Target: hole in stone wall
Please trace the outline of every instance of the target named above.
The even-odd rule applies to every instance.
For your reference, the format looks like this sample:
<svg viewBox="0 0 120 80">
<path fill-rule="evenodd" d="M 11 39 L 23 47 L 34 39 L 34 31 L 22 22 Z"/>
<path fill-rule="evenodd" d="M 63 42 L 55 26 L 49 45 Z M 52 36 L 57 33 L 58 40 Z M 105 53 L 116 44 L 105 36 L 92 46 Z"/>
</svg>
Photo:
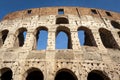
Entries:
<svg viewBox="0 0 120 80">
<path fill-rule="evenodd" d="M 97 11 L 95 9 L 91 9 L 92 14 L 97 14 Z"/>
<path fill-rule="evenodd" d="M 44 78 L 43 74 L 39 69 L 33 68 L 34 69 L 30 69 L 27 74 L 28 74 L 26 78 L 26 80 L 43 80 Z"/>
<path fill-rule="evenodd" d="M 100 28 L 99 31 L 100 36 L 103 44 L 106 48 L 110 48 L 119 49 L 119 47 L 114 38 L 110 31 L 107 30 L 103 28 Z"/>
<path fill-rule="evenodd" d="M 26 38 L 27 30 L 26 28 L 20 28 L 20 30 L 19 28 L 17 32 L 19 32 L 15 34 L 17 34 L 17 37 L 15 41 L 15 46 L 17 46 L 22 47 L 24 44 Z"/>
<path fill-rule="evenodd" d="M 1 80 L 12 80 L 12 76 L 13 74 L 11 69 L 7 68 L 3 68 L 2 70 L 1 68 Z"/>
<path fill-rule="evenodd" d="M 76 76 L 71 70 L 66 69 L 62 69 L 58 71 L 55 77 L 55 80 L 78 80 Z"/>
<path fill-rule="evenodd" d="M 59 15 L 64 14 L 64 9 L 58 9 L 58 13 Z"/>
<path fill-rule="evenodd" d="M 120 29 L 120 24 L 117 22 L 112 20 L 111 23 L 111 25 L 115 28 Z"/>
<path fill-rule="evenodd" d="M 106 77 L 106 73 L 105 75 L 102 71 L 96 70 L 91 71 L 88 75 L 87 80 L 110 80 L 110 79 L 107 75 Z"/>
<path fill-rule="evenodd" d="M 72 49 L 71 35 L 70 32 L 69 28 L 61 26 L 57 28 L 56 35 L 56 49 L 63 49 L 67 48 L 68 49 Z"/>
<path fill-rule="evenodd" d="M 63 17 L 60 17 L 56 19 L 56 24 L 69 24 L 69 23 L 68 19 Z"/>
<path fill-rule="evenodd" d="M 78 29 L 78 33 L 79 41 L 82 47 L 84 45 L 91 46 L 97 46 L 93 36 L 91 30 L 85 27 L 79 27 Z"/>
<path fill-rule="evenodd" d="M 32 10 L 28 10 L 27 13 L 30 14 L 32 13 Z"/>
<path fill-rule="evenodd" d="M 36 39 L 35 43 L 37 43 L 34 45 L 34 49 L 41 50 L 48 48 L 47 47 L 48 33 L 48 29 L 45 27 L 39 27 L 37 28 Z"/>
<path fill-rule="evenodd" d="M 112 16 L 110 12 L 105 12 L 107 16 L 113 17 Z"/>
</svg>

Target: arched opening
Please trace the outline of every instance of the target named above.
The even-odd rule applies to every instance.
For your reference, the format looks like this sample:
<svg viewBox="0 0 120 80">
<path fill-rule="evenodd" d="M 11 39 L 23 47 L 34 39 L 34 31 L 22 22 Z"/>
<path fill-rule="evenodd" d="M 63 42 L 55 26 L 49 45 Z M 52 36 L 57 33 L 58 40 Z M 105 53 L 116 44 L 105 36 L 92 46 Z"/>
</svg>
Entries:
<svg viewBox="0 0 120 80">
<path fill-rule="evenodd" d="M 2 46 L 4 43 L 7 37 L 9 31 L 8 30 L 4 30 L 1 32 L 1 36 L 0 45 Z"/>
<path fill-rule="evenodd" d="M 47 48 L 47 44 L 48 36 L 48 29 L 45 27 L 39 27 L 38 29 L 37 27 L 36 40 L 36 49 L 38 50 L 42 50 Z"/>
<path fill-rule="evenodd" d="M 57 43 L 56 48 L 59 49 L 68 49 L 68 38 L 66 33 L 62 31 L 60 32 L 59 32 L 56 38 L 56 45 Z M 63 39 L 64 39 L 64 40 L 63 41 Z"/>
<path fill-rule="evenodd" d="M 60 17 L 56 19 L 56 24 L 69 24 L 69 23 L 68 19 L 63 17 Z"/>
<path fill-rule="evenodd" d="M 15 46 L 22 47 L 24 44 L 26 38 L 27 30 L 26 28 L 20 28 L 19 30 L 18 28 L 17 34 L 16 32 L 17 38 L 16 39 Z"/>
<path fill-rule="evenodd" d="M 90 46 L 97 46 L 92 33 L 91 30 L 85 27 L 79 27 L 78 29 L 78 33 L 79 41 L 82 47 L 83 45 Z"/>
<path fill-rule="evenodd" d="M 44 77 L 42 72 L 40 72 L 42 71 L 36 68 L 31 68 L 31 69 L 27 71 L 27 73 L 26 80 L 44 80 Z"/>
<path fill-rule="evenodd" d="M 1 80 L 12 80 L 12 76 L 13 74 L 11 69 L 9 68 L 5 68 L 1 69 Z"/>
<path fill-rule="evenodd" d="M 56 49 L 72 49 L 72 45 L 71 38 L 70 29 L 66 27 L 61 26 L 57 28 L 56 33 Z"/>
<path fill-rule="evenodd" d="M 114 38 L 110 31 L 107 30 L 103 28 L 100 28 L 99 31 L 100 36 L 103 44 L 106 48 L 110 48 L 119 49 L 119 47 Z"/>
<path fill-rule="evenodd" d="M 106 73 L 98 70 L 95 70 L 91 71 L 88 75 L 87 80 L 110 80 L 110 78 L 105 74 Z"/>
<path fill-rule="evenodd" d="M 67 69 L 62 69 L 60 70 L 56 73 L 55 80 L 78 80 L 76 76 L 71 70 Z"/>
<path fill-rule="evenodd" d="M 120 29 L 120 24 L 117 22 L 112 20 L 111 23 L 111 25 L 115 28 Z"/>
</svg>

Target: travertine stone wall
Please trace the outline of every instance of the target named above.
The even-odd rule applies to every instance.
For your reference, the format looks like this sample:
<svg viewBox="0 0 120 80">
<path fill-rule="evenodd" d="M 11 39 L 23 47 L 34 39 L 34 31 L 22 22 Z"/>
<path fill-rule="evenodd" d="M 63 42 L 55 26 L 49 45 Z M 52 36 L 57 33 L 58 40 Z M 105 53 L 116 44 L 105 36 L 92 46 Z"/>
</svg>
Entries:
<svg viewBox="0 0 120 80">
<path fill-rule="evenodd" d="M 114 12 L 97 9 L 86 8 L 76 7 L 49 7 L 45 8 L 37 8 L 14 12 L 7 15 L 4 18 L 0 23 L 0 74 L 1 78 L 2 76 L 7 70 L 11 70 L 12 72 L 12 79 L 15 80 L 25 80 L 29 73 L 35 70 L 40 70 L 45 78 L 42 80 L 56 80 L 55 77 L 56 77 L 59 70 L 64 71 L 70 71 L 75 75 L 78 80 L 89 80 L 88 77 L 89 73 L 93 71 L 99 74 L 105 79 L 102 80 L 120 80 L 120 38 L 118 33 L 120 30 L 120 14 Z M 55 49 L 55 45 L 56 36 L 59 31 L 63 31 L 67 33 L 70 40 L 69 43 L 70 48 L 68 49 Z M 46 50 L 36 50 L 35 45 L 36 47 L 36 35 L 38 30 L 43 30 L 43 29 L 48 31 L 48 35 L 47 46 Z M 79 40 L 78 35 L 78 31 L 79 29 L 84 30 L 86 33 L 86 44 L 90 43 L 94 46 L 86 45 L 81 46 Z M 24 46 L 19 46 L 19 43 L 17 38 L 19 33 L 23 31 L 25 28 L 27 31 L 27 33 L 25 41 L 23 45 Z M 65 23 L 61 22 L 60 24 L 56 24 L 57 18 L 62 18 L 62 20 L 68 20 L 68 23 Z M 113 26 L 110 21 L 116 21 L 119 25 L 119 27 L 115 27 L 118 25 Z M 64 14 L 58 14 L 58 13 L 59 8 L 60 9 L 64 10 Z M 3 33 L 4 30 L 8 31 L 8 34 Z M 101 75 L 101 72 L 106 74 L 102 75 Z M 88 38 L 89 36 L 90 38 L 89 40 Z M 5 40 L 3 38 L 4 36 Z M 103 40 L 101 38 L 102 36 Z M 90 41 L 92 38 L 91 42 Z"/>
</svg>

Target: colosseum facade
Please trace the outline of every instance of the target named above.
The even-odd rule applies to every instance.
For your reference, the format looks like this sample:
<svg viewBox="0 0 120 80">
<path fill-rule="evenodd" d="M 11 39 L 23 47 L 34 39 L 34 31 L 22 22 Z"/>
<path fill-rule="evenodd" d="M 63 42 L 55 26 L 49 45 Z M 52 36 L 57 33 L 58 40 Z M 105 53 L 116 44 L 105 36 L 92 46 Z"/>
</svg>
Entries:
<svg viewBox="0 0 120 80">
<path fill-rule="evenodd" d="M 44 8 L 38 8 L 30 9 L 19 11 L 14 12 L 7 15 L 0 21 L 0 55 L 1 53 L 0 60 L 0 80 L 120 80 L 120 14 L 115 12 L 98 9 L 93 8 L 71 7 L 46 7 Z M 56 38 L 60 31 L 66 32 L 68 39 L 68 48 L 66 49 L 56 49 Z M 44 30 L 48 32 L 48 36 L 46 49 L 42 50 L 37 50 L 36 48 L 39 31 L 42 31 L 40 30 Z M 79 41 L 81 40 L 78 37 L 78 31 L 81 31 L 80 30 L 84 31 L 85 39 L 84 45 L 81 45 Z M 24 39 L 23 32 L 25 32 L 26 30 L 26 39 Z"/>
</svg>

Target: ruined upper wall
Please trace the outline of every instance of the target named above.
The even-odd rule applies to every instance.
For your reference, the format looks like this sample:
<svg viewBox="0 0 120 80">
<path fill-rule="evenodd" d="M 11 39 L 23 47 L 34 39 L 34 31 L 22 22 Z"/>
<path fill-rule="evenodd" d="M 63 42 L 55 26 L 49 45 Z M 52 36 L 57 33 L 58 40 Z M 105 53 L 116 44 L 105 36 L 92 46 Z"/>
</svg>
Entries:
<svg viewBox="0 0 120 80">
<path fill-rule="evenodd" d="M 120 19 L 120 14 L 115 12 L 108 11 L 97 9 L 92 8 L 88 8 L 74 7 L 48 7 L 44 8 L 38 8 L 30 9 L 19 11 L 14 12 L 7 15 L 2 19 L 5 20 L 9 20 L 17 18 L 22 18 L 29 17 L 35 15 L 43 16 L 46 15 L 58 15 L 58 13 L 59 9 L 65 10 L 64 11 L 64 15 L 69 14 L 75 15 L 80 17 L 81 16 L 86 15 L 90 15 L 96 17 L 103 17 L 111 19 Z"/>
</svg>

